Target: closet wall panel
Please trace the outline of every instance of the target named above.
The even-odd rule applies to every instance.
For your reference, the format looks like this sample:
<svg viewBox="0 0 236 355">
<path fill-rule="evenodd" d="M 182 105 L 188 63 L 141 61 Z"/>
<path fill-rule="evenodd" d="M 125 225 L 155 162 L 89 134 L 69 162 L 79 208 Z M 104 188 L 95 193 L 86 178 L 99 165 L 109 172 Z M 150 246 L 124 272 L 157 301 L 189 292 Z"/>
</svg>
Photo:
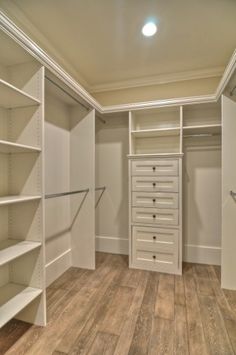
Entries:
<svg viewBox="0 0 236 355">
<path fill-rule="evenodd" d="M 71 234 L 72 256 L 72 265 L 75 267 L 79 267 L 91 269 L 95 269 L 95 190 L 95 109 L 89 112 L 81 106 L 77 107 L 71 109 L 71 126 L 70 149 L 70 185 L 71 191 L 89 188 L 89 192 L 71 196 Z"/>
<path fill-rule="evenodd" d="M 101 251 L 115 253 L 128 254 L 128 170 L 127 155 L 129 150 L 128 129 L 128 120 L 127 116 L 116 116 L 105 117 L 106 124 L 101 123 L 98 119 L 96 122 L 96 186 L 106 188 L 100 200 L 99 199 L 101 192 L 100 190 L 96 191 L 96 199 L 97 204 L 96 209 L 96 250 Z"/>
<path fill-rule="evenodd" d="M 212 264 L 220 264 L 221 250 L 221 158 L 220 137 L 214 138 L 206 138 L 209 144 L 212 139 L 218 139 L 218 146 L 204 146 L 203 143 L 204 138 L 198 138 L 198 145 L 195 138 L 192 143 L 196 145 L 191 147 L 191 144 L 185 144 L 184 155 L 184 169 L 183 174 L 184 178 L 183 185 L 184 208 L 183 212 L 184 252 L 184 261 Z"/>
<path fill-rule="evenodd" d="M 70 126 L 69 107 L 55 97 L 53 97 L 50 93 L 46 93 L 45 114 L 45 193 L 48 194 L 70 191 Z M 70 210 L 70 197 L 66 196 L 65 197 L 46 199 L 45 204 L 46 240 L 46 280 L 48 285 L 63 273 L 67 269 L 71 266 L 70 223 L 71 225 Z"/>
</svg>

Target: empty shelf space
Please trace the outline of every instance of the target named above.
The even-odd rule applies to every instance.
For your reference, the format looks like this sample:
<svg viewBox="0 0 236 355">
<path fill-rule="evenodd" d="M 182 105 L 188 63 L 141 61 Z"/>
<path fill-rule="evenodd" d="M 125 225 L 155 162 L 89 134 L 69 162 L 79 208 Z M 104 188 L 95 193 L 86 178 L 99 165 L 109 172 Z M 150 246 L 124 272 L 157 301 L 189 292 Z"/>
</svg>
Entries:
<svg viewBox="0 0 236 355">
<path fill-rule="evenodd" d="M 8 239 L 7 240 L 1 241 L 0 244 L 0 266 L 1 266 L 25 254 L 41 246 L 40 242 L 20 240 Z"/>
<path fill-rule="evenodd" d="M 180 135 L 180 128 L 178 127 L 175 127 L 171 128 L 166 128 L 152 129 L 136 130 L 132 130 L 131 133 L 134 137 L 141 138 L 155 137 L 162 136 L 176 136 Z"/>
<path fill-rule="evenodd" d="M 188 126 L 184 126 L 183 128 L 184 134 L 188 135 L 199 134 L 219 134 L 221 131 L 221 124 L 211 124 L 209 125 L 204 125 Z"/>
<path fill-rule="evenodd" d="M 4 326 L 7 322 L 13 318 L 28 305 L 42 293 L 41 289 L 34 288 L 21 285 L 12 283 L 10 283 L 0 288 L 0 328 Z"/>
<path fill-rule="evenodd" d="M 32 196 L 17 195 L 11 196 L 12 195 L 8 196 L 0 197 L 0 206 L 2 205 L 6 205 L 10 204 L 17 203 L 25 202 L 34 200 L 41 199 L 41 196 L 38 195 Z"/>
<path fill-rule="evenodd" d="M 7 108 L 13 108 L 31 106 L 40 104 L 40 101 L 30 95 L 1 79 L 0 80 L 0 107 Z"/>
<path fill-rule="evenodd" d="M 40 152 L 41 150 L 41 149 L 37 147 L 20 144 L 2 140 L 0 140 L 0 153 L 15 153 L 34 152 Z"/>
</svg>

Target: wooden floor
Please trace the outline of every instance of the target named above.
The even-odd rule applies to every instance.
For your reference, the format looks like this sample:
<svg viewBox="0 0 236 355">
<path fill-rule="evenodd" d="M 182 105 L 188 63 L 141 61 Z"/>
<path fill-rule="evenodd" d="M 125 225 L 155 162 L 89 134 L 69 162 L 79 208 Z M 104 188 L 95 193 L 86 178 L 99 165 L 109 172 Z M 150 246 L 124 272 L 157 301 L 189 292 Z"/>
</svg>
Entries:
<svg viewBox="0 0 236 355">
<path fill-rule="evenodd" d="M 23 354 L 38 355 L 45 355 L 50 354 L 57 355 L 70 354 L 111 355 L 144 355 L 192 354 L 201 355 L 207 354 L 218 355 L 224 355 L 236 354 L 236 292 L 220 289 L 220 267 L 189 264 L 185 264 L 183 276 L 176 276 L 151 272 L 127 269 L 127 257 L 100 253 L 97 256 L 97 271 L 91 271 L 71 268 L 47 289 L 48 319 L 48 324 L 46 328 L 33 326 L 14 320 L 5 326 L 0 333 L 0 354 L 17 355 Z"/>
</svg>

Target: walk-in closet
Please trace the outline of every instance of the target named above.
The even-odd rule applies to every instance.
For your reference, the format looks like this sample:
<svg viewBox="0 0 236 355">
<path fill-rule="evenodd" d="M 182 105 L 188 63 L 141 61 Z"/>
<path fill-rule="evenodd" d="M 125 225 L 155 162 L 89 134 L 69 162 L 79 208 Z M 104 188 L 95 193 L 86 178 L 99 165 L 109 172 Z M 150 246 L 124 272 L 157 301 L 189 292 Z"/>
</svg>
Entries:
<svg viewBox="0 0 236 355">
<path fill-rule="evenodd" d="M 236 42 L 230 32 L 235 32 L 236 5 L 232 1 L 199 3 L 180 1 L 179 6 L 161 1 L 128 2 L 121 7 L 119 0 L 86 3 L 59 0 L 56 6 L 48 1 L 15 0 L 11 3 L 0 0 L 0 355 L 74 355 L 78 354 L 97 355 L 180 355 L 219 354 L 232 355 L 236 353 L 236 257 L 236 154 Z M 221 15 L 225 42 L 216 38 L 217 18 Z M 195 21 L 196 14 L 202 14 L 202 30 Z M 48 21 L 53 12 L 53 27 Z"/>
</svg>

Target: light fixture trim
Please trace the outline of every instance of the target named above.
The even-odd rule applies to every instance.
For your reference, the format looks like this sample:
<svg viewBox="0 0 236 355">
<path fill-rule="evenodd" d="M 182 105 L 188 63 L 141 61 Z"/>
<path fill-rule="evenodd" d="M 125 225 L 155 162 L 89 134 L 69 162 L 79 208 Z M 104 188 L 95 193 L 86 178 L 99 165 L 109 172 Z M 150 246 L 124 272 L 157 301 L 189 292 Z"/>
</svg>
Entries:
<svg viewBox="0 0 236 355">
<path fill-rule="evenodd" d="M 142 34 L 146 37 L 150 37 L 154 35 L 157 31 L 157 25 L 152 21 L 147 22 L 143 27 L 142 30 Z"/>
</svg>

